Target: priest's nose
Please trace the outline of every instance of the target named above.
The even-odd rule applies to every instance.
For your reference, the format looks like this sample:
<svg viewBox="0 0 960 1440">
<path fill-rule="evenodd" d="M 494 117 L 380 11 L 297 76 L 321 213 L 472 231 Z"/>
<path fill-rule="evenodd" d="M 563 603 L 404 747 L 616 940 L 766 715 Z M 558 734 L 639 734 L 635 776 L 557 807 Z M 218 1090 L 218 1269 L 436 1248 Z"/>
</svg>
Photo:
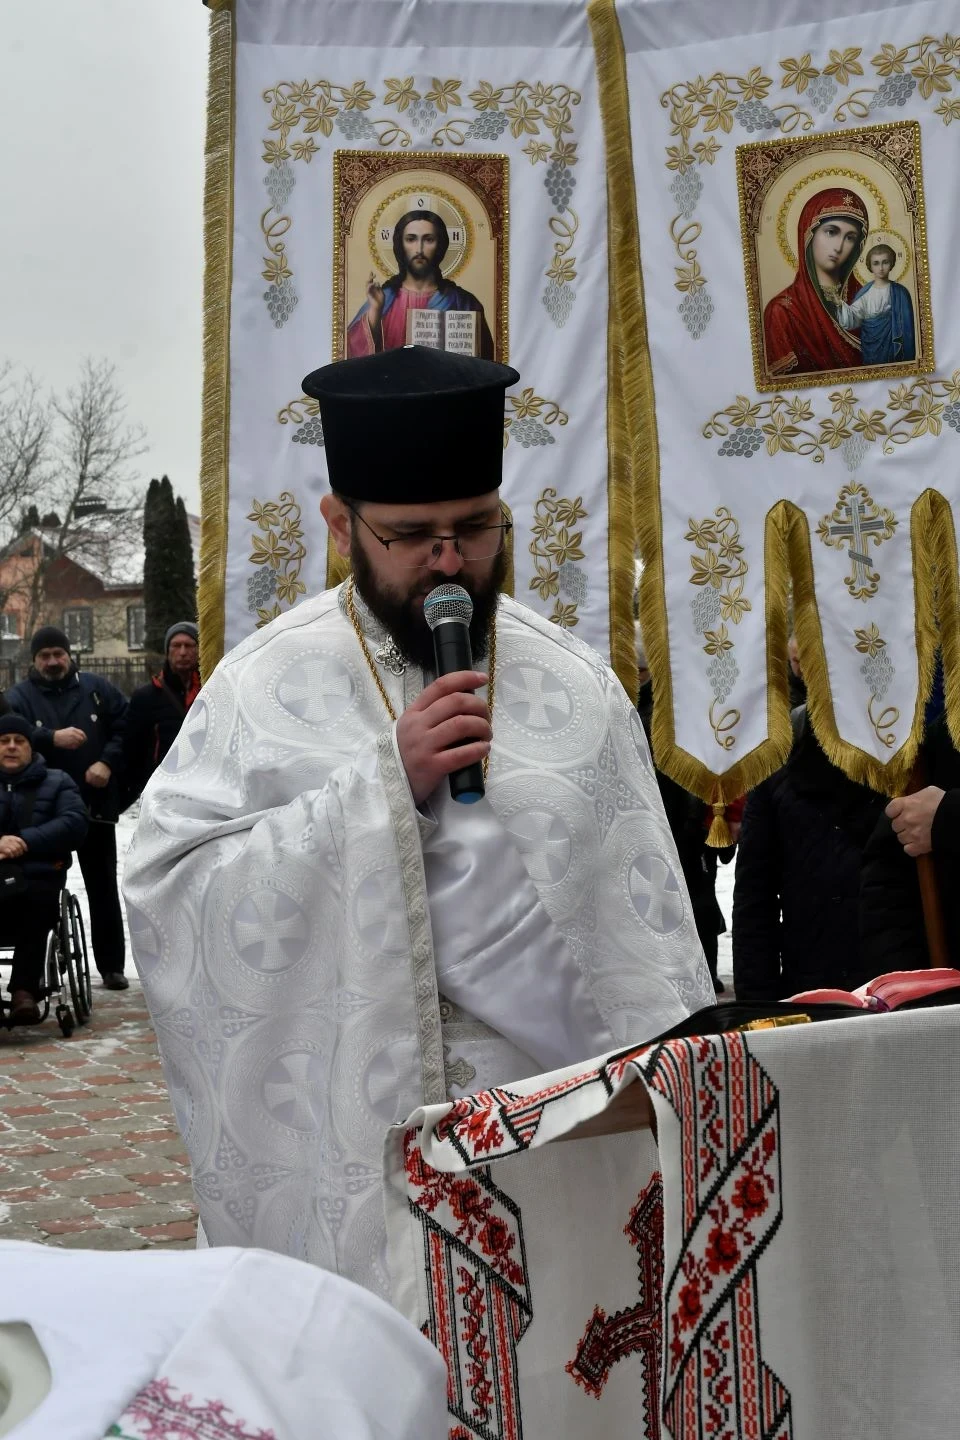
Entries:
<svg viewBox="0 0 960 1440">
<path fill-rule="evenodd" d="M 462 569 L 464 564 L 463 558 L 459 552 L 455 539 L 447 538 L 440 542 L 440 553 L 434 556 L 431 562 L 431 569 L 447 576 L 457 575 Z"/>
</svg>

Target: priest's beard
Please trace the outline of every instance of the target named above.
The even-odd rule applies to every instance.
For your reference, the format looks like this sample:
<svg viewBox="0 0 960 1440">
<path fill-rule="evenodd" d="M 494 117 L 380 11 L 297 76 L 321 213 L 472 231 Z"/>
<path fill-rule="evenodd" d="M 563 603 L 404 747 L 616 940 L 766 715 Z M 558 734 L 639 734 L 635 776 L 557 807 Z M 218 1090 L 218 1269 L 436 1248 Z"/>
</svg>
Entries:
<svg viewBox="0 0 960 1440">
<path fill-rule="evenodd" d="M 469 629 L 472 658 L 478 665 L 487 655 L 489 627 L 495 614 L 499 594 L 506 576 L 507 558 L 505 550 L 495 557 L 490 574 L 482 581 L 475 581 L 465 570 L 454 576 L 428 570 L 411 571 L 408 588 L 401 590 L 377 577 L 355 532 L 351 539 L 351 565 L 357 591 L 372 613 L 386 628 L 405 659 L 425 670 L 433 671 L 435 660 L 432 634 L 423 615 L 422 598 L 438 585 L 450 583 L 461 585 L 472 598 L 474 609 Z"/>
</svg>

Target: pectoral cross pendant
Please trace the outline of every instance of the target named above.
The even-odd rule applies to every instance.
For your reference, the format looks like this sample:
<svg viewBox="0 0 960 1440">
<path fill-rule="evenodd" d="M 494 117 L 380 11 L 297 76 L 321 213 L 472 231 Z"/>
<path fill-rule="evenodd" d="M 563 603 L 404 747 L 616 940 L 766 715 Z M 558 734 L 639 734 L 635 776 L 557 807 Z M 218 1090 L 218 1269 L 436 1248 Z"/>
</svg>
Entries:
<svg viewBox="0 0 960 1440">
<path fill-rule="evenodd" d="M 375 652 L 375 660 L 392 674 L 398 677 L 404 674 L 406 667 L 406 661 L 393 639 L 388 637 Z"/>
</svg>

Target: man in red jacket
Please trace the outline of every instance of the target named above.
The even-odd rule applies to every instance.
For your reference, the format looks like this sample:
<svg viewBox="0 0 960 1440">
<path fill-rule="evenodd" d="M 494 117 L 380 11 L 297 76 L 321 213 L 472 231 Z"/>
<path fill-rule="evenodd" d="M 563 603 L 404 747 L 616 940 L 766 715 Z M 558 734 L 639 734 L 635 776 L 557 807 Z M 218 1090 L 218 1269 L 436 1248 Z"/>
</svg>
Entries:
<svg viewBox="0 0 960 1440">
<path fill-rule="evenodd" d="M 139 797 L 147 782 L 174 742 L 201 685 L 198 663 L 198 628 L 192 621 L 182 621 L 170 626 L 165 635 L 165 660 L 161 672 L 133 693 L 128 712 L 124 752 L 125 804 L 129 805 Z"/>
</svg>

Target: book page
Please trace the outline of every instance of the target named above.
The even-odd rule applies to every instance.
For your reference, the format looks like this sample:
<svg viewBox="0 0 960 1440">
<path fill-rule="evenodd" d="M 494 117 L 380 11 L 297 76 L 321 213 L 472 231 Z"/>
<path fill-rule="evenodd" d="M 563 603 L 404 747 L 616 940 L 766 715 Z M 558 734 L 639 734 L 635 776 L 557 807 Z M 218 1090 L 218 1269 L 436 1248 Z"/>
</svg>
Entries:
<svg viewBox="0 0 960 1440">
<path fill-rule="evenodd" d="M 475 356 L 479 353 L 478 344 L 478 313 L 473 311 L 458 311 L 450 310 L 445 313 L 445 342 L 444 347 L 447 351 Z"/>
<path fill-rule="evenodd" d="M 441 349 L 444 348 L 443 339 L 443 313 L 437 310 L 424 309 L 408 309 L 406 313 L 406 343 Z"/>
</svg>

